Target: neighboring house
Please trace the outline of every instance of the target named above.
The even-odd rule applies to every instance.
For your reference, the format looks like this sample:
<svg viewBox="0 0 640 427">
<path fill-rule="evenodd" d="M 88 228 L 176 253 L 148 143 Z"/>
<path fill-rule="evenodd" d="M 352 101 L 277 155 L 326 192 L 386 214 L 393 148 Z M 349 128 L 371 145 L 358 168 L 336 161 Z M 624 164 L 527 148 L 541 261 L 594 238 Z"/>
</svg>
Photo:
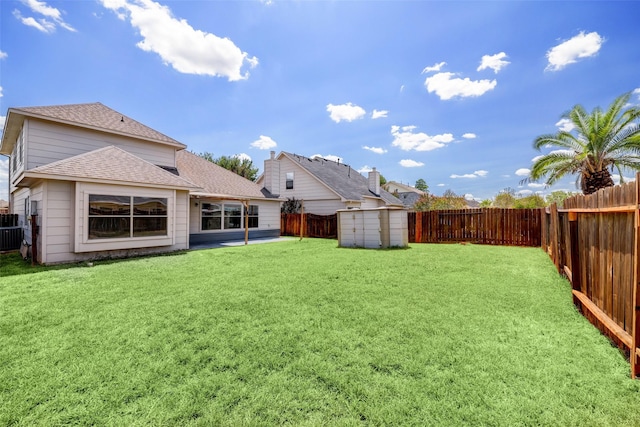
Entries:
<svg viewBox="0 0 640 427">
<path fill-rule="evenodd" d="M 19 214 L 19 225 L 23 227 L 26 242 L 32 242 L 32 231 L 29 219 L 33 214 L 37 215 L 37 261 L 45 264 L 77 261 L 105 257 L 117 257 L 188 249 L 192 238 L 202 234 L 218 239 L 225 235 L 233 238 L 237 236 L 238 220 L 244 226 L 245 210 L 223 210 L 227 200 L 247 202 L 254 197 L 246 192 L 244 177 L 241 184 L 229 178 L 224 188 L 228 193 L 212 193 L 207 186 L 210 179 L 206 173 L 219 174 L 218 168 L 200 168 L 201 177 L 190 176 L 190 154 L 181 153 L 187 146 L 99 103 L 41 107 L 9 108 L 0 145 L 0 154 L 9 155 L 9 202 L 11 213 Z M 271 224 L 273 215 L 278 215 L 279 203 L 261 193 L 258 221 L 249 211 L 247 222 L 253 231 L 262 230 L 263 214 L 269 230 L 277 235 Z M 201 227 L 201 208 L 196 201 L 200 198 L 218 202 L 222 210 L 210 216 L 219 218 L 220 227 L 213 218 L 211 227 Z M 180 166 L 184 157 L 185 176 L 181 176 Z M 259 192 L 261 188 L 250 182 Z"/>
<path fill-rule="evenodd" d="M 321 158 L 310 158 L 295 154 L 282 152 L 276 157 L 275 152 L 271 152 L 270 158 L 265 160 L 263 173 L 256 181 L 270 194 L 276 195 L 283 199 L 295 198 L 303 201 L 304 212 L 322 215 L 334 214 L 338 209 L 363 208 L 374 208 L 386 206 L 402 207 L 401 201 L 380 187 L 380 174 L 375 168 L 365 177 L 356 170 L 352 169 L 349 165 Z"/>
<path fill-rule="evenodd" d="M 400 199 L 404 206 L 408 209 L 413 209 L 415 204 L 421 196 L 427 193 L 414 187 L 397 182 L 393 181 L 388 181 L 383 187 L 389 192 L 395 196 Z"/>
<path fill-rule="evenodd" d="M 9 212 L 9 206 L 7 201 L 0 199 L 0 214 L 8 214 Z"/>
</svg>

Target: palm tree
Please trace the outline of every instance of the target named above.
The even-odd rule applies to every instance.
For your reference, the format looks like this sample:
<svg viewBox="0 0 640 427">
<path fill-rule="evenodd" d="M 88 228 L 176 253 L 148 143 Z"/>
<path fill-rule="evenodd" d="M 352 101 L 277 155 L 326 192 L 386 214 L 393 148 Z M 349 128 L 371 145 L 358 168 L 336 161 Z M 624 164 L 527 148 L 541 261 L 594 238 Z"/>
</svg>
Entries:
<svg viewBox="0 0 640 427">
<path fill-rule="evenodd" d="M 572 122 L 574 130 L 570 131 L 562 130 L 555 134 L 542 135 L 536 138 L 533 145 L 538 151 L 545 147 L 556 147 L 559 148 L 539 157 L 535 160 L 527 181 L 537 181 L 546 176 L 545 184 L 552 185 L 566 174 L 578 174 L 577 183 L 584 194 L 591 194 L 602 188 L 614 185 L 611 175 L 615 167 L 623 183 L 623 169 L 640 170 L 640 107 L 628 107 L 632 92 L 617 97 L 605 112 L 597 106 L 590 114 L 579 104 L 561 117 Z"/>
</svg>

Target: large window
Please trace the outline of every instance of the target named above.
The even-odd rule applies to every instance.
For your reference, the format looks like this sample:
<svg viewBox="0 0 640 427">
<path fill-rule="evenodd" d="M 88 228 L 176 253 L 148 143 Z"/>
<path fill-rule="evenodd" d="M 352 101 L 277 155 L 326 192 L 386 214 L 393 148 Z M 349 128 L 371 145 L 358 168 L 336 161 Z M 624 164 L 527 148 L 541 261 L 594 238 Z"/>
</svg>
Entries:
<svg viewBox="0 0 640 427">
<path fill-rule="evenodd" d="M 238 203 L 201 203 L 201 231 L 242 229 L 244 225 L 243 219 L 248 220 L 248 228 L 258 228 L 258 206 L 252 205 L 249 206 L 248 212 L 244 213 L 243 205 Z"/>
<path fill-rule="evenodd" d="M 137 197 L 110 195 L 101 195 L 89 194 L 89 222 L 88 235 L 89 239 L 130 238 L 135 237 L 164 236 L 168 235 L 167 222 L 168 215 L 166 198 Z"/>
</svg>

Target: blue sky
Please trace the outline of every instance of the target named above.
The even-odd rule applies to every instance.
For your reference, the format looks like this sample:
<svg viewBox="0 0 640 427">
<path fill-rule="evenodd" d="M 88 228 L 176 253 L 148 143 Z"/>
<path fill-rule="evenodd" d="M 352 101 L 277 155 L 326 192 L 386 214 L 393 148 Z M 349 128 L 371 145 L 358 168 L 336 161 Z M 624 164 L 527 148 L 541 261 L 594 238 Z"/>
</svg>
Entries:
<svg viewBox="0 0 640 427">
<path fill-rule="evenodd" d="M 531 147 L 535 136 L 554 132 L 561 126 L 560 115 L 578 103 L 590 110 L 597 106 L 605 108 L 619 95 L 634 90 L 633 103 L 640 104 L 640 2 L 454 1 L 199 1 L 101 0 L 73 1 L 3 0 L 0 4 L 0 122 L 4 124 L 7 108 L 17 107 L 100 102 L 186 144 L 192 152 L 249 156 L 261 170 L 270 150 L 337 158 L 363 172 L 375 166 L 387 179 L 412 184 L 421 177 L 438 196 L 448 189 L 473 199 L 488 199 L 509 186 L 523 195 L 560 189 L 576 192 L 574 177 L 568 177 L 550 189 L 540 184 L 520 185 L 534 157 L 540 154 Z M 7 199 L 7 158 L 0 156 L 0 199 Z"/>
</svg>

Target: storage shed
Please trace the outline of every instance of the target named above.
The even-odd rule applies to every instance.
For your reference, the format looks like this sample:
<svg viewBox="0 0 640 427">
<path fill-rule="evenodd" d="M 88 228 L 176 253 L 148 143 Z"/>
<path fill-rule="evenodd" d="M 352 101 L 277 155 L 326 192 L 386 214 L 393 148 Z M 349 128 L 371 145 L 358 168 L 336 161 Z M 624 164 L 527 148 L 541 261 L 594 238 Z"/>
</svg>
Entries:
<svg viewBox="0 0 640 427">
<path fill-rule="evenodd" d="M 380 248 L 399 247 L 408 247 L 408 223 L 407 210 L 400 208 L 386 207 L 367 209 L 343 209 L 337 211 L 338 227 L 338 242 L 340 247 Z"/>
</svg>

